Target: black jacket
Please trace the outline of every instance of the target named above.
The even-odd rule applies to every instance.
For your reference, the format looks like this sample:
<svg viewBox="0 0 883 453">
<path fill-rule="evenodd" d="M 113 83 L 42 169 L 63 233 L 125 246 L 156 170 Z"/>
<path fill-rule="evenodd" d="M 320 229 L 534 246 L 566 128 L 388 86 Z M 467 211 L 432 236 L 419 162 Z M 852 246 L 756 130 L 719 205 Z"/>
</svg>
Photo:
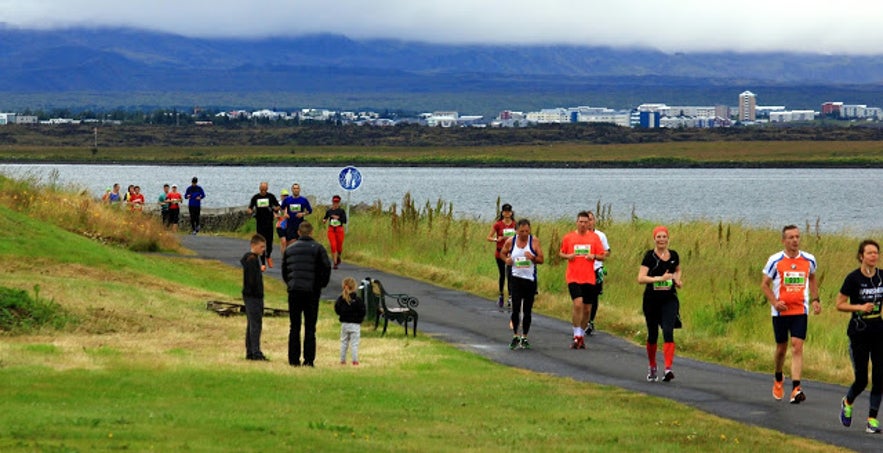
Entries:
<svg viewBox="0 0 883 453">
<path fill-rule="evenodd" d="M 249 298 L 264 298 L 264 290 L 262 276 L 260 256 L 249 251 L 240 260 L 243 270 L 243 281 L 242 296 Z"/>
<path fill-rule="evenodd" d="M 329 284 L 331 270 L 331 264 L 327 252 L 324 247 L 309 236 L 303 236 L 287 247 L 283 256 L 282 276 L 289 290 L 317 292 Z"/>
<path fill-rule="evenodd" d="M 339 315 L 339 321 L 342 323 L 355 323 L 360 324 L 363 322 L 366 315 L 366 307 L 362 300 L 356 293 L 352 293 L 350 303 L 347 303 L 342 296 L 338 297 L 334 307 L 335 313 Z"/>
</svg>

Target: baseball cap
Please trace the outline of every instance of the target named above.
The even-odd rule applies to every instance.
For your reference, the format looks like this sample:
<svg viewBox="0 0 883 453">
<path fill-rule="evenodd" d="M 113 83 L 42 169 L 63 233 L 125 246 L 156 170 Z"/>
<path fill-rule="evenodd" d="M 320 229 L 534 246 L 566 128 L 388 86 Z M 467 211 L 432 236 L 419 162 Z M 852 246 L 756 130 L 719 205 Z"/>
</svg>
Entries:
<svg viewBox="0 0 883 453">
<path fill-rule="evenodd" d="M 281 195 L 287 195 L 289 194 L 288 190 L 284 189 L 281 191 Z"/>
<path fill-rule="evenodd" d="M 501 206 L 501 211 L 512 211 L 512 207 L 510 204 L 506 203 Z"/>
<path fill-rule="evenodd" d="M 338 195 L 334 195 L 332 198 L 332 201 L 340 201 L 341 199 L 342 198 Z"/>
</svg>

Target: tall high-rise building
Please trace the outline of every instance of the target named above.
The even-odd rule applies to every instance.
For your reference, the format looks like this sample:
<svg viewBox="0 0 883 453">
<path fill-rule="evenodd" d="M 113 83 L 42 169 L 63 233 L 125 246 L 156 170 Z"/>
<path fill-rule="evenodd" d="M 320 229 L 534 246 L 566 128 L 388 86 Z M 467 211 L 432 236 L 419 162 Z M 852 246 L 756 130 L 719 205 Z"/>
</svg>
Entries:
<svg viewBox="0 0 883 453">
<path fill-rule="evenodd" d="M 749 91 L 745 91 L 739 95 L 738 112 L 738 121 L 756 121 L 756 95 Z"/>
</svg>

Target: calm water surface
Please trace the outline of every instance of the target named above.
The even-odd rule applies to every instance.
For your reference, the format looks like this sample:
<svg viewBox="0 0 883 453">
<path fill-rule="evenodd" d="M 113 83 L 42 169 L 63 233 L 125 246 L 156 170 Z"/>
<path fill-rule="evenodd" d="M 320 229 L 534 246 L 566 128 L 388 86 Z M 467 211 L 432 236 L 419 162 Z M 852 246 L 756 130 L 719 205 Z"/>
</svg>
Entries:
<svg viewBox="0 0 883 453">
<path fill-rule="evenodd" d="M 595 209 L 598 202 L 611 206 L 614 220 L 630 220 L 632 212 L 641 218 L 667 223 L 696 219 L 732 221 L 758 226 L 779 227 L 787 223 L 814 224 L 818 218 L 822 230 L 861 233 L 883 231 L 883 169 L 547 169 L 360 167 L 363 177 L 362 187 L 350 194 L 352 203 L 370 203 L 379 199 L 387 206 L 400 202 L 407 191 L 421 207 L 428 201 L 434 206 L 438 199 L 453 203 L 455 215 L 487 221 L 492 220 L 498 198 L 513 205 L 517 217 L 554 219 L 574 216 L 580 209 Z M 157 199 L 163 183 L 177 183 L 182 193 L 192 177 L 197 175 L 207 194 L 204 207 L 244 206 L 257 190 L 259 181 L 268 181 L 274 194 L 296 182 L 300 183 L 304 194 L 326 204 L 335 193 L 347 197 L 336 181 L 341 167 L 229 167 L 207 166 L 47 165 L 2 165 L 0 171 L 11 176 L 31 176 L 86 188 L 97 196 L 114 183 L 140 185 L 148 200 Z"/>
</svg>

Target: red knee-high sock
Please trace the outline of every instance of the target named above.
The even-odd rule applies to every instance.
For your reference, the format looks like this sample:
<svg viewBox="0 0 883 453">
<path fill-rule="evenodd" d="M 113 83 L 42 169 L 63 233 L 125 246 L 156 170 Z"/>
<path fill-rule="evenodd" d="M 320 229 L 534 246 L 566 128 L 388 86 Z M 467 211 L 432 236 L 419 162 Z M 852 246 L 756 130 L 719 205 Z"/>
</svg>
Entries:
<svg viewBox="0 0 883 453">
<path fill-rule="evenodd" d="M 671 369 L 675 353 L 675 342 L 665 342 L 663 348 L 664 352 L 665 368 L 667 369 Z"/>
<path fill-rule="evenodd" d="M 657 349 L 657 344 L 653 344 L 647 343 L 646 346 L 647 355 L 650 367 L 656 367 L 657 365 L 656 359 Z"/>
</svg>

